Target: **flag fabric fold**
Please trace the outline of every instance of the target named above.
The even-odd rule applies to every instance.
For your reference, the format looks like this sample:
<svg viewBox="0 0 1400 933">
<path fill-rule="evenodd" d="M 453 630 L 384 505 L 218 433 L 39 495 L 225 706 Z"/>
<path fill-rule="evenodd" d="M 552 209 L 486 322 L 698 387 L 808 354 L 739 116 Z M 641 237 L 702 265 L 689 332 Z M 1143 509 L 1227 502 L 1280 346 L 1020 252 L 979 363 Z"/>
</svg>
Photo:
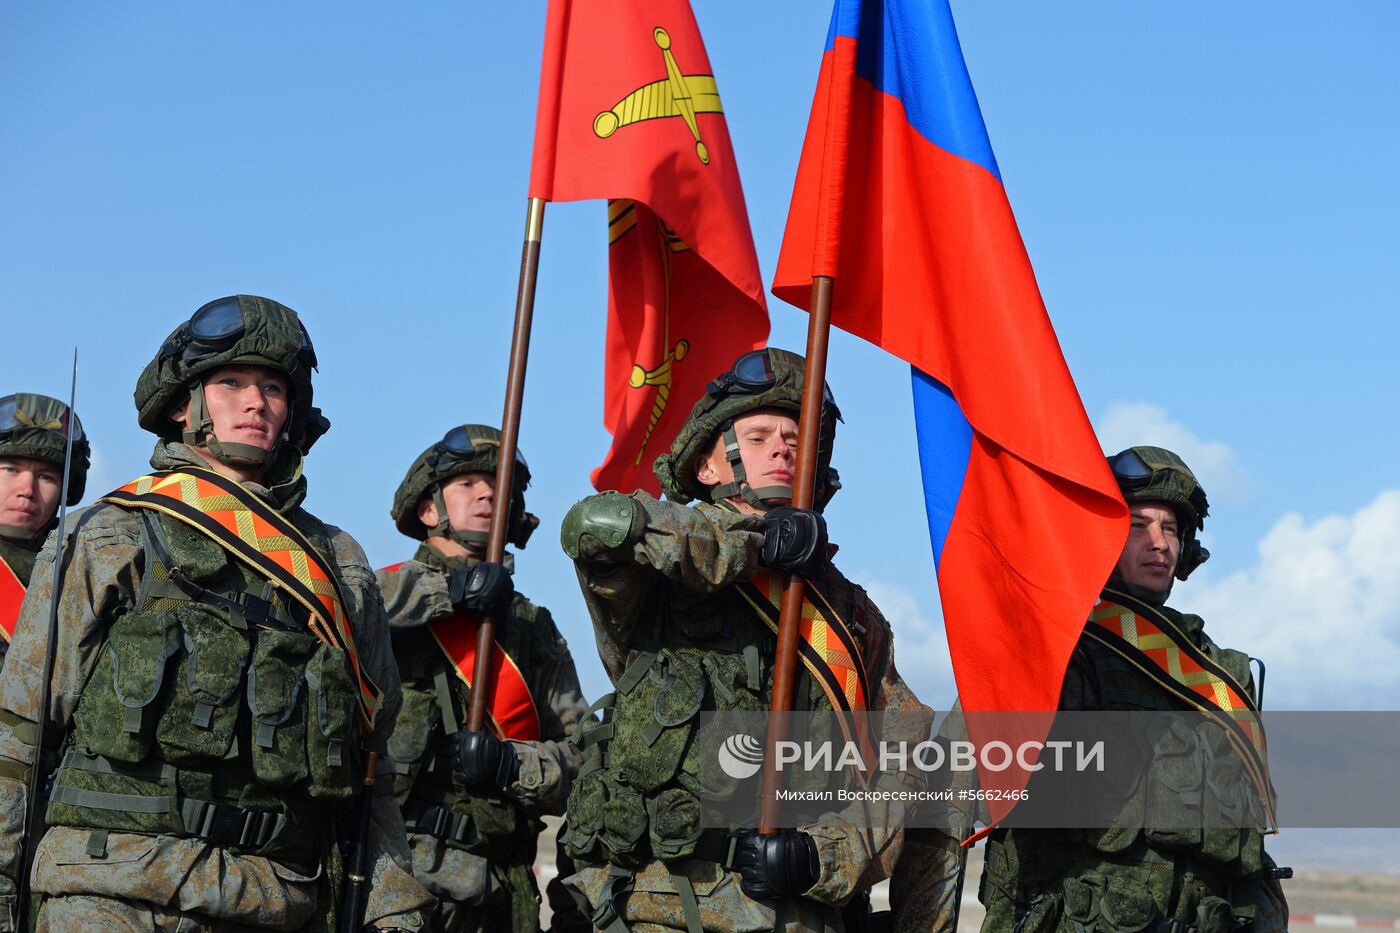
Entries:
<svg viewBox="0 0 1400 933">
<path fill-rule="evenodd" d="M 650 464 L 667 449 L 709 379 L 726 369 L 738 355 L 765 344 L 770 324 L 738 172 L 718 89 L 695 19 L 687 0 L 655 0 L 646 4 L 588 0 L 550 0 L 548 12 L 529 196 L 551 200 L 608 199 L 609 303 L 605 367 L 604 424 L 613 436 L 613 446 L 592 477 L 595 488 L 660 492 Z"/>
<path fill-rule="evenodd" d="M 1015 222 L 963 58 L 947 0 L 836 0 L 773 288 L 774 296 L 806 308 L 813 275 L 834 276 L 832 322 L 911 363 L 917 437 L 928 517 L 949 646 L 961 702 L 968 711 L 1054 711 L 1069 655 L 1120 552 L 1126 532 L 1126 512 L 1058 344 Z M 1026 772 L 1013 768 L 999 775 L 983 774 L 984 784 L 1011 789 L 1024 786 Z M 1006 717 L 1013 731 L 1036 731 L 1049 724 L 1044 717 Z M 994 818 L 1010 807 L 993 805 Z"/>
</svg>

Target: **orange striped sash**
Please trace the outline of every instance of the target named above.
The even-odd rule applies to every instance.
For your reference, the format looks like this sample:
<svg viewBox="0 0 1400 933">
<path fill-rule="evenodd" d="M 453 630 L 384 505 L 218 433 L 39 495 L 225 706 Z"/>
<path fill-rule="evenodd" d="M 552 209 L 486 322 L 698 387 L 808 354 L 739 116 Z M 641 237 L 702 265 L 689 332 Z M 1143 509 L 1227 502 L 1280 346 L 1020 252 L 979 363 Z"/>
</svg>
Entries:
<svg viewBox="0 0 1400 933">
<path fill-rule="evenodd" d="M 161 512 L 202 532 L 308 610 L 310 631 L 322 642 L 345 652 L 358 681 L 361 726 L 369 730 L 380 703 L 380 692 L 361 667 L 344 603 L 329 565 L 298 529 L 261 499 L 229 478 L 208 470 L 188 467 L 172 471 L 161 471 L 138 478 L 99 500 L 127 508 L 144 508 Z"/>
<path fill-rule="evenodd" d="M 0 632 L 8 644 L 12 639 L 13 633 L 27 588 L 1 555 L 0 557 Z"/>
<path fill-rule="evenodd" d="M 1196 710 L 1215 715 L 1225 728 L 1232 747 L 1241 760 L 1265 808 L 1270 828 L 1276 828 L 1276 795 L 1268 773 L 1267 744 L 1258 708 L 1249 692 L 1209 657 L 1156 608 L 1110 588 L 1096 605 L 1084 633 L 1120 656 L 1174 696 Z"/>
<path fill-rule="evenodd" d="M 850 627 L 835 611 L 831 604 L 809 579 L 804 585 L 804 597 L 799 630 L 799 656 L 809 672 L 822 687 L 833 709 L 842 715 L 838 717 L 847 741 L 856 741 L 866 762 L 876 762 L 868 718 L 870 690 L 859 645 Z M 785 575 L 760 570 L 749 580 L 738 585 L 739 592 L 774 633 L 778 632 Z"/>
</svg>

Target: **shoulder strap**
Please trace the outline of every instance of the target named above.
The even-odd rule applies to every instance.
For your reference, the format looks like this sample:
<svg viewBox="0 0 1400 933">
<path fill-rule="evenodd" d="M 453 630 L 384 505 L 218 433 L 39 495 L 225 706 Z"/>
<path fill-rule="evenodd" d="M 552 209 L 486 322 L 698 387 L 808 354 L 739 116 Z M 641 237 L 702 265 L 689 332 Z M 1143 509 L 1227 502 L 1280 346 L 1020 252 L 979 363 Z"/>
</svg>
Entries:
<svg viewBox="0 0 1400 933">
<path fill-rule="evenodd" d="M 360 665 L 349 620 L 333 569 L 292 523 L 248 490 L 220 474 L 197 468 L 186 468 L 143 476 L 98 500 L 127 508 L 154 510 L 194 528 L 219 544 L 225 551 L 255 570 L 307 610 L 309 630 L 321 641 L 346 653 L 359 684 L 361 727 L 371 728 L 381 694 Z"/>
<path fill-rule="evenodd" d="M 495 731 L 503 738 L 524 741 L 538 741 L 542 734 L 540 716 L 528 684 L 516 663 L 498 642 L 491 654 L 490 695 L 487 702 L 488 716 Z M 474 614 L 459 610 L 449 616 L 429 622 L 425 626 L 448 659 L 457 676 L 470 688 L 475 664 L 479 623 Z"/>
<path fill-rule="evenodd" d="M 862 651 L 849 623 L 840 616 L 818 587 L 809 580 L 805 584 L 799 634 L 799 655 L 804 665 L 822 688 L 838 718 L 847 740 L 858 742 L 864 761 L 877 761 L 867 718 L 870 693 Z M 783 588 L 783 575 L 759 570 L 750 580 L 738 583 L 738 591 L 773 632 L 778 632 Z"/>
<path fill-rule="evenodd" d="M 13 632 L 27 588 L 1 554 L 0 557 L 0 634 L 7 645 L 12 639 Z"/>
<path fill-rule="evenodd" d="M 1158 609 L 1117 590 L 1106 589 L 1091 615 L 1084 634 L 1126 660 L 1147 677 L 1190 708 L 1213 716 L 1225 727 L 1232 748 L 1241 759 L 1266 808 L 1266 815 L 1272 828 L 1277 826 L 1275 814 L 1276 795 L 1268 773 L 1266 737 L 1254 697 L 1187 637 Z"/>
</svg>

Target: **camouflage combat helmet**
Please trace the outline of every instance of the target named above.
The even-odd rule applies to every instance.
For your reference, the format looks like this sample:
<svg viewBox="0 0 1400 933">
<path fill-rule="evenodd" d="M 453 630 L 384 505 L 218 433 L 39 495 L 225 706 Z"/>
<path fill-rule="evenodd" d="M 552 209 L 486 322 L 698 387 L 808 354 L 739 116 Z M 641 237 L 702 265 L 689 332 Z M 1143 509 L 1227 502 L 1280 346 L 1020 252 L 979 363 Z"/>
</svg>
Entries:
<svg viewBox="0 0 1400 933">
<path fill-rule="evenodd" d="M 0 457 L 30 458 L 52 463 L 61 469 L 65 459 L 67 433 L 70 423 L 73 432 L 72 465 L 68 487 L 67 506 L 76 505 L 83 497 L 90 460 L 90 446 L 79 419 L 70 413 L 68 406 L 61 401 L 40 394 L 18 393 L 0 398 Z M 0 535 L 17 541 L 42 541 L 57 521 L 55 515 L 42 529 L 32 531 L 14 526 L 0 525 Z"/>
<path fill-rule="evenodd" d="M 767 510 L 769 501 L 792 498 L 791 486 L 751 487 L 747 479 L 734 429 L 734 418 L 759 409 L 773 408 L 800 415 L 804 358 L 783 349 L 769 348 L 746 353 L 735 361 L 731 369 L 712 381 L 680 430 L 669 453 L 657 457 L 653 468 L 668 499 L 682 504 L 695 499 L 717 501 L 738 494 L 756 508 Z M 830 467 L 839 412 L 829 386 L 825 387 L 814 503 L 821 510 L 840 487 L 836 471 Z M 727 457 L 734 470 L 734 482 L 706 488 L 696 477 L 697 461 L 711 449 L 716 437 L 724 436 Z"/>
<path fill-rule="evenodd" d="M 1162 448 L 1138 445 L 1107 458 L 1125 500 L 1130 504 L 1142 502 L 1163 502 L 1169 504 L 1177 514 L 1181 540 L 1181 549 L 1175 576 L 1182 581 L 1209 558 L 1209 551 L 1198 542 L 1197 533 L 1204 528 L 1204 520 L 1208 513 L 1208 501 L 1205 491 L 1189 468 L 1179 456 Z"/>
<path fill-rule="evenodd" d="M 177 427 L 170 415 L 188 398 L 190 402 L 190 426 L 181 439 L 190 446 L 205 446 L 215 458 L 227 462 L 260 464 L 271 461 L 281 444 L 289 442 L 305 454 L 330 425 L 313 403 L 311 371 L 318 365 L 310 337 L 294 311 L 277 302 L 256 296 L 236 295 L 207 303 L 172 333 L 139 377 L 134 396 L 141 427 L 162 437 L 173 438 Z M 290 414 L 277 448 L 267 452 L 251 445 L 218 442 L 213 433 L 213 425 L 204 402 L 202 377 L 223 367 L 238 364 L 264 366 L 284 374 L 291 384 Z"/>
<path fill-rule="evenodd" d="M 488 535 L 482 532 L 456 530 L 451 527 L 441 489 L 444 481 L 471 472 L 496 473 L 501 433 L 495 428 L 477 424 L 467 424 L 452 429 L 415 459 L 395 494 L 390 514 L 399 530 L 405 535 L 422 541 L 430 536 L 448 537 L 466 546 L 480 547 L 485 545 Z M 530 471 L 518 447 L 512 481 L 508 543 L 523 549 L 540 520 L 525 510 L 524 492 L 530 482 Z M 437 526 L 429 528 L 418 519 L 418 503 L 428 494 L 433 498 L 440 520 Z"/>
</svg>

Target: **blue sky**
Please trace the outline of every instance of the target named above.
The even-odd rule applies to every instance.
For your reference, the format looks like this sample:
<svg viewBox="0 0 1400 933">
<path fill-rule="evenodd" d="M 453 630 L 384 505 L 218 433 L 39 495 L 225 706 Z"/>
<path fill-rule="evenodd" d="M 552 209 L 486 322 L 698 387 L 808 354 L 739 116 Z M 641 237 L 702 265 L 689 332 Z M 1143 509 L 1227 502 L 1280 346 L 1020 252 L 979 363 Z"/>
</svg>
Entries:
<svg viewBox="0 0 1400 933">
<path fill-rule="evenodd" d="M 1209 564 L 1177 592 L 1174 604 L 1203 613 L 1215 638 L 1269 660 L 1270 706 L 1400 708 L 1400 428 L 1396 263 L 1400 209 L 1400 66 L 1394 53 L 1400 9 L 1391 3 L 959 2 L 953 7 L 997 159 L 1071 369 L 1106 448 L 1153 442 L 1178 448 L 1203 476 L 1212 499 Z M 150 449 L 129 401 L 136 376 L 168 331 L 205 301 L 240 290 L 280 299 L 303 314 L 322 358 L 316 397 L 335 425 L 308 460 L 312 510 L 353 532 L 381 565 L 412 552 L 386 516 L 392 492 L 411 458 L 453 423 L 499 421 L 534 114 L 544 5 L 423 2 L 411 4 L 0 4 L 0 280 L 3 284 L 4 388 L 66 395 L 72 345 L 82 354 L 78 409 L 96 444 L 94 495 L 141 472 Z M 555 610 L 592 696 L 605 687 L 570 566 L 556 545 L 558 522 L 602 457 L 601 372 L 605 290 L 604 204 L 550 205 L 521 443 L 537 478 L 528 500 L 545 524 L 520 560 L 519 588 Z M 869 587 L 893 620 L 901 669 L 926 702 L 945 707 L 952 693 L 914 452 L 907 366 L 841 334 L 834 340 L 830 379 L 846 418 L 835 455 L 847 486 L 828 511 L 844 570 Z M 737 151 L 764 278 L 771 278 L 827 24 L 826 3 L 695 0 Z M 773 343 L 801 349 L 807 316 L 773 300 Z"/>
</svg>

